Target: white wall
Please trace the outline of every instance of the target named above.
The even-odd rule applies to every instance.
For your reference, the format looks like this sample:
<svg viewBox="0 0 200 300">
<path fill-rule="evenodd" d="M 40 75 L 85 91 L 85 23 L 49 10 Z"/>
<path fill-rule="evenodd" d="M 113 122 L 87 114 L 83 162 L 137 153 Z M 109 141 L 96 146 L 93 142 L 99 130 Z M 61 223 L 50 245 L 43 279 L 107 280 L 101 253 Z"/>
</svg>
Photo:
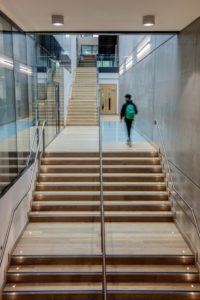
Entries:
<svg viewBox="0 0 200 300">
<path fill-rule="evenodd" d="M 116 84 L 117 86 L 117 101 L 116 105 L 117 109 L 117 115 L 119 112 L 119 74 L 117 73 L 99 73 L 99 84 Z"/>
<path fill-rule="evenodd" d="M 75 78 L 76 73 L 77 61 L 77 36 L 73 35 L 71 35 L 70 38 L 70 49 L 71 67 L 71 73 L 69 70 L 65 69 L 64 70 L 64 110 L 65 114 L 64 115 L 64 120 L 66 126 L 67 116 L 67 108 L 69 101 L 71 97 L 72 89 L 72 85 Z"/>
<path fill-rule="evenodd" d="M 5 244 L 7 231 L 10 225 L 10 221 L 14 210 L 18 203 L 23 199 L 22 203 L 19 206 L 15 212 L 12 224 L 11 223 L 10 232 L 7 242 L 2 262 L 0 266 L 0 289 L 4 282 L 5 277 L 5 273 L 7 269 L 9 261 L 9 256 L 12 252 L 14 246 L 19 237 L 28 221 L 28 213 L 30 209 L 32 197 L 33 190 L 34 190 L 36 174 L 37 174 L 37 163 L 34 171 L 33 166 L 21 177 L 19 179 L 1 199 L 0 197 L 0 245 L 1 249 L 0 254 L 0 259 L 3 253 L 2 250 Z M 32 176 L 33 173 L 33 183 L 29 193 L 26 195 L 27 191 L 30 186 L 30 183 Z"/>
</svg>

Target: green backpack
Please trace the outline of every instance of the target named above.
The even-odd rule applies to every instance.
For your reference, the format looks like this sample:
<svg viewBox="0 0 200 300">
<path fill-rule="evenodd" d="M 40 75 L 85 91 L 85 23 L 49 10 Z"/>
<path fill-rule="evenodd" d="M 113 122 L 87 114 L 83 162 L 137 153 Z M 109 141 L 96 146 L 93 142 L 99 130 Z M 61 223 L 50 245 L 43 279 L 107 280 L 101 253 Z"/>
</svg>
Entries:
<svg viewBox="0 0 200 300">
<path fill-rule="evenodd" d="M 135 106 L 133 104 L 129 104 L 126 106 L 125 117 L 127 119 L 133 120 L 137 112 L 136 113 Z"/>
</svg>

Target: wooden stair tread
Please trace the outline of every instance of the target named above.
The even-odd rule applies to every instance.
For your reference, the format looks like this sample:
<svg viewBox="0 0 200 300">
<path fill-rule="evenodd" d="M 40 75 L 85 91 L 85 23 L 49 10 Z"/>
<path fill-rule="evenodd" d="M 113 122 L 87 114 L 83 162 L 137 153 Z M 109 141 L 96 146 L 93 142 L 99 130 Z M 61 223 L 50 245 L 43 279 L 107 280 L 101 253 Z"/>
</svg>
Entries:
<svg viewBox="0 0 200 300">
<path fill-rule="evenodd" d="M 132 206 L 149 205 L 155 206 L 160 205 L 171 205 L 170 201 L 154 201 L 150 200 L 146 201 L 140 200 L 142 201 L 113 201 L 106 201 L 108 200 L 104 201 L 104 205 L 115 206 L 127 206 L 134 205 Z M 71 200 L 63 201 L 56 200 L 54 201 L 38 201 L 34 200 L 32 204 L 35 205 L 60 205 L 65 206 L 76 205 L 80 206 L 91 205 L 98 205 L 100 204 L 100 200 L 98 201 L 75 201 L 69 201 Z"/>
<path fill-rule="evenodd" d="M 198 269 L 193 265 L 183 266 L 185 265 L 111 265 L 107 264 L 107 272 L 116 272 L 143 273 L 141 272 L 148 273 L 182 273 L 189 274 L 193 273 L 198 274 Z M 75 272 L 102 272 L 102 265 L 80 265 L 74 264 L 76 265 L 32 265 L 12 266 L 8 269 L 8 273 L 22 273 L 55 272 L 70 272 L 68 273 Z"/>
<path fill-rule="evenodd" d="M 81 177 L 90 176 L 99 177 L 99 174 L 97 173 L 89 173 L 85 174 L 81 173 L 69 173 L 65 174 L 61 173 L 43 173 L 39 175 L 41 176 L 39 177 L 62 177 L 66 178 L 71 177 Z M 126 173 L 125 177 L 148 177 L 164 177 L 164 174 L 162 173 L 143 173 L 145 174 L 137 173 Z M 104 176 L 102 177 L 119 177 L 124 176 L 124 173 L 107 173 L 102 175 Z"/>
<path fill-rule="evenodd" d="M 166 183 L 164 182 L 122 182 L 118 181 L 120 182 L 103 182 L 103 186 L 141 186 L 162 186 L 166 187 Z M 37 186 L 59 186 L 63 187 L 68 186 L 100 186 L 100 182 L 64 182 L 66 183 L 60 182 L 54 182 L 56 183 L 50 182 L 43 182 L 41 183 L 37 183 L 36 187 Z"/>
<path fill-rule="evenodd" d="M 92 282 L 87 283 L 83 282 L 84 283 L 61 283 L 57 282 L 55 283 L 16 283 L 13 287 L 13 283 L 5 285 L 4 292 L 30 291 L 28 292 L 36 291 L 40 292 L 45 291 L 74 291 L 72 290 L 78 291 L 97 290 L 102 291 L 102 283 L 90 283 Z M 200 294 L 200 284 L 196 283 L 190 284 L 192 283 L 156 283 L 146 283 L 140 282 L 142 283 L 108 283 L 108 291 L 124 291 L 122 290 L 135 292 L 138 291 L 154 291 L 152 292 L 161 291 L 176 291 L 180 293 L 186 291 L 198 291 Z"/>
<path fill-rule="evenodd" d="M 148 165 L 105 165 L 104 164 L 103 169 L 110 168 L 114 170 L 116 169 L 123 168 L 121 167 L 128 169 L 126 170 L 134 168 L 136 169 L 139 168 L 143 169 L 150 168 L 155 169 L 159 169 L 163 168 L 159 165 L 155 165 L 152 164 Z M 77 169 L 84 168 L 90 168 L 99 169 L 99 165 L 92 165 L 88 164 L 84 165 L 77 165 L 73 164 L 71 165 L 67 164 L 65 165 L 61 165 L 57 164 L 59 165 L 41 165 L 41 168 L 49 168 L 47 167 L 54 168 L 64 168 L 68 167 Z"/>
<path fill-rule="evenodd" d="M 113 160 L 117 162 L 118 161 L 136 161 L 145 160 L 150 161 L 148 160 L 157 161 L 161 161 L 161 158 L 159 157 L 125 157 L 127 158 L 117 157 L 116 156 L 111 158 L 109 157 L 103 157 L 102 161 L 108 161 Z M 60 157 L 56 157 L 42 158 L 42 161 L 56 161 L 69 160 L 76 161 L 83 160 L 90 161 L 94 161 L 98 160 L 99 162 L 99 157 L 64 157 L 63 159 L 62 154 Z"/>
<path fill-rule="evenodd" d="M 153 196 L 157 195 L 162 196 L 169 195 L 169 193 L 165 191 L 106 191 L 105 193 L 104 191 L 104 196 L 109 195 L 113 196 L 122 195 L 139 195 L 149 195 Z M 85 195 L 98 195 L 101 193 L 98 191 L 59 191 L 35 191 L 34 194 L 36 195 L 40 194 L 47 195 Z"/>
<path fill-rule="evenodd" d="M 32 216 L 38 217 L 43 216 L 66 216 L 84 216 L 82 217 L 91 216 L 100 216 L 100 212 L 94 212 L 96 211 L 91 212 L 89 211 L 83 212 L 75 211 L 77 212 L 69 211 L 71 212 L 50 211 L 52 212 L 47 211 L 44 211 L 40 212 L 30 212 L 29 215 Z M 173 213 L 171 212 L 164 212 L 166 211 L 160 212 L 156 212 L 152 211 L 152 212 L 147 211 L 139 212 L 109 212 L 105 211 L 105 216 L 137 216 L 135 217 L 140 216 L 144 217 L 151 216 L 157 217 L 158 216 L 173 216 Z"/>
</svg>

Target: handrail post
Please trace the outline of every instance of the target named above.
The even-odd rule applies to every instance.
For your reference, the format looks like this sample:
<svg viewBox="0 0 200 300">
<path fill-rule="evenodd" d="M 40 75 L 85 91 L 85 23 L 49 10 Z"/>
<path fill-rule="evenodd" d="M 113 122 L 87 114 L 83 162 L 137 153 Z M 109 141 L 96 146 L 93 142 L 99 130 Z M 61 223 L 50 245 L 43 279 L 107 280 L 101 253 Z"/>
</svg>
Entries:
<svg viewBox="0 0 200 300">
<path fill-rule="evenodd" d="M 99 89 L 98 91 L 98 70 L 97 73 L 97 94 L 98 112 L 98 116 L 99 136 L 99 148 L 100 172 L 100 203 L 101 223 L 101 243 L 102 263 L 102 300 L 107 300 L 107 288 L 106 269 L 106 250 L 105 231 L 104 212 L 104 207 L 103 188 L 103 164 L 102 145 L 102 130 L 100 112 Z"/>
<path fill-rule="evenodd" d="M 43 144 L 43 154 L 45 151 L 45 128 L 44 126 L 42 134 Z M 46 126 L 46 123 L 45 124 Z"/>
</svg>

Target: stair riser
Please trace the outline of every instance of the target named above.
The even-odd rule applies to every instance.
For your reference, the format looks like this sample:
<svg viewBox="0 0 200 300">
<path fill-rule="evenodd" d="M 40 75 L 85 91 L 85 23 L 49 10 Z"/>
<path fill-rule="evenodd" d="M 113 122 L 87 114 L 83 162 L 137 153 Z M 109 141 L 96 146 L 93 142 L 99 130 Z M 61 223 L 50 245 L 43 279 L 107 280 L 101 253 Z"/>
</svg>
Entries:
<svg viewBox="0 0 200 300">
<path fill-rule="evenodd" d="M 97 152 L 87 152 L 83 153 L 69 152 L 62 152 L 58 153 L 52 152 L 46 152 L 45 154 L 44 152 L 44 157 L 55 157 L 59 158 L 70 157 L 76 157 L 78 158 L 83 157 L 87 158 L 88 157 L 98 157 L 99 159 L 99 153 Z M 104 152 L 103 155 L 103 157 L 125 157 L 133 157 L 131 158 L 138 157 L 159 157 L 159 154 L 156 152 L 132 152 L 128 153 L 118 152 Z"/>
<path fill-rule="evenodd" d="M 81 256 L 73 255 L 65 256 L 63 255 L 53 256 L 47 255 L 49 256 L 26 256 L 21 255 L 17 256 L 11 256 L 11 265 L 17 265 L 15 266 L 26 265 L 76 265 L 74 264 L 81 265 L 102 265 L 102 259 L 101 255 L 85 255 Z M 127 255 L 106 255 L 106 263 L 110 265 L 165 265 L 163 264 L 172 265 L 191 265 L 195 264 L 195 259 L 193 255 L 187 255 L 183 257 L 178 255 L 171 255 L 167 256 L 167 255 L 162 256 L 156 255 L 151 256 L 145 255 L 137 255 L 133 256 Z"/>
<path fill-rule="evenodd" d="M 82 167 L 78 168 L 69 168 L 71 167 L 63 168 L 52 168 L 48 166 L 46 167 L 41 167 L 41 173 L 99 173 L 99 168 L 92 168 L 88 167 L 86 168 Z M 148 168 L 150 167 L 144 168 L 126 168 L 120 167 L 122 168 L 103 168 L 103 172 L 107 174 L 110 173 L 153 173 L 160 173 L 162 172 L 162 168 L 158 167 L 154 168 Z"/>
<path fill-rule="evenodd" d="M 46 217 L 40 216 L 30 216 L 29 218 L 30 222 L 100 222 L 101 220 L 100 215 L 99 217 L 95 216 L 69 216 L 65 217 L 61 216 L 50 216 Z M 136 216 L 105 216 L 104 218 L 105 222 L 156 222 L 173 222 L 173 217 L 167 216 L 157 216 L 159 217 L 152 216 L 144 216 L 140 217 Z"/>
<path fill-rule="evenodd" d="M 119 160 L 111 160 L 113 159 L 105 160 L 103 158 L 103 162 L 102 162 L 104 166 L 106 165 L 123 166 L 123 165 L 127 166 L 134 165 L 144 165 L 142 166 L 149 165 L 156 165 L 160 166 L 160 160 L 149 159 L 141 160 L 143 159 L 131 160 L 127 160 L 123 159 Z M 47 166 L 56 165 L 95 165 L 99 166 L 100 165 L 100 161 L 99 159 L 95 160 L 86 160 L 88 159 L 80 160 L 72 160 L 74 159 L 66 160 L 65 159 L 59 160 L 50 160 L 42 159 L 42 165 L 49 165 Z"/>
<path fill-rule="evenodd" d="M 100 187 L 98 186 L 81 186 L 77 185 L 75 186 L 38 186 L 36 187 L 36 191 L 53 191 L 51 192 L 58 191 L 100 191 Z M 104 191 L 166 191 L 166 186 L 152 186 L 154 185 L 148 186 L 121 186 L 117 185 L 119 186 L 104 186 Z"/>
<path fill-rule="evenodd" d="M 32 274 L 27 275 L 18 273 L 21 275 L 15 274 L 8 274 L 7 279 L 7 283 L 28 283 L 32 282 L 36 283 L 53 282 L 86 282 L 84 283 L 91 282 L 101 282 L 102 278 L 102 272 L 96 273 L 75 273 L 71 273 L 59 274 Z M 107 282 L 114 283 L 120 283 L 129 282 L 127 283 L 136 282 L 146 282 L 144 283 L 151 282 L 166 283 L 166 282 L 170 283 L 174 282 L 179 283 L 199 283 L 199 278 L 198 274 L 167 274 L 155 273 L 150 274 L 132 273 L 133 274 L 120 273 L 110 274 L 108 271 L 107 276 Z"/>
<path fill-rule="evenodd" d="M 97 176 L 98 177 L 93 176 L 75 177 L 64 177 L 54 176 L 56 177 L 50 176 L 44 176 L 46 177 L 40 176 L 38 179 L 39 182 L 99 182 L 100 180 L 101 179 Z M 120 177 L 122 176 L 109 177 L 105 177 L 104 175 L 104 179 L 103 177 L 104 182 L 153 182 L 164 182 L 164 177 L 160 176 L 156 177 L 141 177 L 130 177 L 126 176 Z"/>
<path fill-rule="evenodd" d="M 42 206 L 35 205 L 33 202 L 32 211 L 61 211 L 59 212 L 66 211 L 90 211 L 94 211 L 99 212 L 100 210 L 100 206 L 96 205 L 86 205 L 82 206 L 72 205 L 65 207 L 67 206 L 58 205 L 53 206 L 48 205 Z M 158 212 L 166 211 L 170 211 L 171 207 L 168 205 L 162 206 L 158 205 L 158 206 L 153 205 L 155 206 L 148 205 L 150 206 L 138 206 L 140 205 L 134 206 L 109 206 L 105 204 L 104 209 L 106 211 L 111 211 L 122 212 L 133 211 L 131 212 L 138 211 L 160 211 Z"/>
<path fill-rule="evenodd" d="M 55 199 L 58 201 L 90 201 L 95 200 L 93 201 L 98 201 L 100 200 L 100 196 L 96 195 L 57 195 L 52 193 L 52 195 L 36 194 L 34 196 L 34 200 L 39 201 L 55 201 Z M 168 201 L 168 195 L 104 195 L 104 201 L 131 201 L 150 200 L 159 201 L 163 200 L 164 201 Z"/>
<path fill-rule="evenodd" d="M 40 291 L 32 293 L 25 292 L 23 293 L 17 293 L 13 296 L 12 292 L 7 294 L 3 294 L 3 300 L 11 300 L 15 299 L 20 300 L 74 300 L 102 300 L 102 293 L 98 291 L 99 292 L 91 291 L 83 291 L 85 290 L 77 292 L 54 292 L 56 291 L 44 292 Z M 131 291 L 124 292 L 126 291 L 115 292 L 113 291 L 112 293 L 108 292 L 107 297 L 108 300 L 176 300 L 200 300 L 200 294 L 193 292 L 193 295 L 189 292 L 182 292 L 170 291 L 156 292 L 147 291 L 143 292 Z"/>
</svg>

